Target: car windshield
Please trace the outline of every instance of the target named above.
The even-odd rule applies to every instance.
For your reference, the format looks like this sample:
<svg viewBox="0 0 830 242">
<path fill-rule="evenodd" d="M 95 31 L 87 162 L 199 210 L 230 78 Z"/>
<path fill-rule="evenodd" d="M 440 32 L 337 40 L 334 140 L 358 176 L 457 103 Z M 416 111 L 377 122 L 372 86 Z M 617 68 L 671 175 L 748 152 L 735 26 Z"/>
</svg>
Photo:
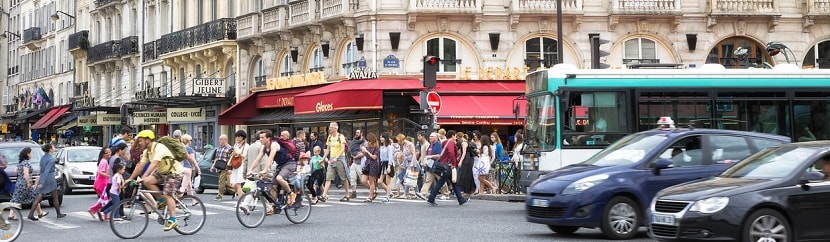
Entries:
<svg viewBox="0 0 830 242">
<path fill-rule="evenodd" d="M 636 163 L 643 159 L 646 154 L 656 148 L 667 139 L 666 135 L 658 134 L 633 134 L 625 137 L 609 146 L 581 164 L 585 165 L 604 166 L 615 166 Z"/>
<path fill-rule="evenodd" d="M 20 152 L 24 147 L 8 147 L 4 148 L 0 148 L 0 162 L 4 161 L 11 165 L 15 165 L 19 163 L 19 158 Z M 39 163 L 41 158 L 45 154 L 39 147 L 30 147 L 32 150 L 32 157 L 30 162 L 35 163 Z"/>
<path fill-rule="evenodd" d="M 800 165 L 805 163 L 812 155 L 818 152 L 818 149 L 803 147 L 788 147 L 779 147 L 766 149 L 747 158 L 739 162 L 722 173 L 719 177 L 732 178 L 772 179 L 785 177 L 799 169 Z"/>
<path fill-rule="evenodd" d="M 100 153 L 100 148 L 96 149 L 91 148 L 87 149 L 76 149 L 66 150 L 67 162 L 97 162 L 99 153 Z"/>
</svg>

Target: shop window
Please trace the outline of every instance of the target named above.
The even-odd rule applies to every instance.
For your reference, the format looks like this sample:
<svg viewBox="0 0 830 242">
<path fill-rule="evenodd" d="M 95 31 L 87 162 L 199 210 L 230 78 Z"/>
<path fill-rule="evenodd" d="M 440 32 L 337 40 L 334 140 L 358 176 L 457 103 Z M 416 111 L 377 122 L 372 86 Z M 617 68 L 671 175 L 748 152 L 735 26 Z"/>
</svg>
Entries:
<svg viewBox="0 0 830 242">
<path fill-rule="evenodd" d="M 456 40 L 444 37 L 439 37 L 428 40 L 426 46 L 426 54 L 439 57 L 441 59 L 442 65 L 439 66 L 438 72 L 456 72 L 459 65 L 461 61 L 458 57 L 457 53 L 457 45 Z"/>
<path fill-rule="evenodd" d="M 624 53 L 623 64 L 633 64 L 660 63 L 659 59 L 657 59 L 656 50 L 656 45 L 655 41 L 649 39 L 643 38 L 636 38 L 625 41 L 624 46 Z"/>
<path fill-rule="evenodd" d="M 282 58 L 279 72 L 281 77 L 290 76 L 292 73 L 292 68 L 291 63 L 292 65 L 293 61 L 289 54 L 286 53 Z"/>
<path fill-rule="evenodd" d="M 720 64 L 731 69 L 760 68 L 765 68 L 769 65 L 771 65 L 771 58 L 766 51 L 766 46 L 746 37 L 732 37 L 719 42 L 710 52 L 705 63 L 711 63 Z"/>
<path fill-rule="evenodd" d="M 531 38 L 525 42 L 525 65 L 531 69 L 529 70 L 535 70 L 540 67 L 550 67 L 557 63 L 557 40 L 546 37 L 538 37 L 536 38 Z"/>
<path fill-rule="evenodd" d="M 312 50 L 312 60 L 310 64 L 309 62 L 309 67 L 308 71 L 309 73 L 314 72 L 319 72 L 324 70 L 323 61 L 323 54 L 321 48 L 317 47 L 313 52 Z"/>
<path fill-rule="evenodd" d="M 830 40 L 827 40 L 816 45 L 812 47 L 807 52 L 805 57 L 803 61 L 803 68 L 830 69 Z"/>
<path fill-rule="evenodd" d="M 349 41 L 351 42 L 347 43 L 343 51 L 344 59 L 343 57 L 342 65 L 343 75 L 347 75 L 352 72 L 356 68 L 359 66 L 358 57 L 358 51 L 356 46 L 353 41 Z"/>
</svg>

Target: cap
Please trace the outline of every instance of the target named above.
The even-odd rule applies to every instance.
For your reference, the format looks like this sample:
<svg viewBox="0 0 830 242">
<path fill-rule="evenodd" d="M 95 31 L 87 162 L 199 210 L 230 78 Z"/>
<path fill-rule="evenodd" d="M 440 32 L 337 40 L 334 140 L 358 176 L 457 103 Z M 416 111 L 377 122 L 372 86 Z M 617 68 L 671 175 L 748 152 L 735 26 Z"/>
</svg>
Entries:
<svg viewBox="0 0 830 242">
<path fill-rule="evenodd" d="M 304 152 L 302 152 L 299 157 L 299 159 L 310 159 L 310 157 L 308 153 Z"/>
</svg>

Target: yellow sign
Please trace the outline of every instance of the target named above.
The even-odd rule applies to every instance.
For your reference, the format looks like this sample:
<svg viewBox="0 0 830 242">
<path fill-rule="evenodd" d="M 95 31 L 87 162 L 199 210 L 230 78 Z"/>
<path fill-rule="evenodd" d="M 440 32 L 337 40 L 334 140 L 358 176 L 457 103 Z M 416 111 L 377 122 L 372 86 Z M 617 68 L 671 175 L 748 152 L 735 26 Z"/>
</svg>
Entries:
<svg viewBox="0 0 830 242">
<path fill-rule="evenodd" d="M 170 122 L 177 122 L 198 121 L 206 121 L 205 114 L 205 110 L 202 108 L 167 108 L 167 120 Z"/>
<path fill-rule="evenodd" d="M 121 115 L 119 114 L 97 114 L 96 121 L 98 125 L 103 125 L 101 126 L 108 125 L 117 125 L 121 124 Z"/>
<path fill-rule="evenodd" d="M 496 67 L 478 68 L 477 76 L 477 80 L 525 80 L 525 76 L 527 75 L 530 68 L 526 66 L 521 67 L 510 67 L 506 68 Z M 473 67 L 462 67 L 462 70 L 458 72 L 457 79 L 462 80 L 472 80 L 472 77 L 470 75 L 473 70 Z"/>
<path fill-rule="evenodd" d="M 281 89 L 297 87 L 308 86 L 326 83 L 326 79 L 323 72 L 313 72 L 304 74 L 282 77 L 271 78 L 266 80 L 266 90 L 272 90 Z"/>
<path fill-rule="evenodd" d="M 4 133 L 8 133 L 8 124 L 2 124 L 2 131 L 0 132 Z"/>
<path fill-rule="evenodd" d="M 82 116 L 78 117 L 78 126 L 97 126 L 97 115 L 90 115 L 86 116 Z"/>
</svg>

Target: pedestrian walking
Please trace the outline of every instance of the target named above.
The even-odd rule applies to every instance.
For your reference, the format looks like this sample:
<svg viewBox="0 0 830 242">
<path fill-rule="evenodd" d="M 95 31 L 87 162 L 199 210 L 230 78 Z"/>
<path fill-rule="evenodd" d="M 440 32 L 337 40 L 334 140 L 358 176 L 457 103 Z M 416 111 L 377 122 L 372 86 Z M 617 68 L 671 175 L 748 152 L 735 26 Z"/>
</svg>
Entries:
<svg viewBox="0 0 830 242">
<path fill-rule="evenodd" d="M 310 175 L 307 183 L 307 187 L 314 195 L 312 201 L 312 205 L 316 205 L 320 201 L 326 202 L 322 195 L 322 186 L 325 179 L 325 175 L 326 171 L 325 166 L 326 164 L 323 160 L 322 154 L 322 150 L 320 146 L 315 146 L 312 151 L 313 155 L 310 157 L 310 161 L 312 168 L 311 175 Z"/>
<path fill-rule="evenodd" d="M 491 144 L 490 136 L 482 136 L 481 142 L 480 155 L 474 166 L 474 172 L 475 177 L 479 182 L 477 193 L 480 194 L 484 194 L 486 190 L 491 192 L 489 193 L 496 194 L 496 189 L 488 179 L 490 172 L 490 168 L 495 159 L 495 150 Z"/>
<path fill-rule="evenodd" d="M 445 140 L 446 147 L 442 147 L 437 138 L 437 132 L 430 135 L 431 145 L 429 155 L 425 158 L 432 159 L 432 162 L 439 162 L 447 166 L 451 169 L 455 169 L 458 165 L 458 162 L 454 146 L 456 145 L 454 141 L 458 136 L 453 136 L 454 132 L 454 131 L 448 131 L 448 137 L 453 137 L 446 141 Z M 450 187 L 451 187 L 457 198 L 459 205 L 463 205 L 469 201 L 463 197 L 460 188 L 452 182 L 452 171 L 447 171 L 440 174 L 436 174 L 439 178 L 436 184 L 432 188 L 430 193 L 427 199 L 427 203 L 432 206 L 439 206 L 435 203 L 435 199 L 439 192 L 441 186 L 445 184 Z"/>
<path fill-rule="evenodd" d="M 245 167 L 244 162 L 240 166 L 236 168 L 232 168 L 231 174 L 230 181 L 233 187 L 237 197 L 238 197 L 244 194 L 242 188 L 242 186 L 245 181 L 245 172 L 247 168 Z M 235 142 L 232 157 L 241 157 L 244 161 L 244 156 L 247 154 L 249 147 L 248 143 L 246 141 L 247 137 L 247 133 L 243 130 L 238 130 L 235 134 Z"/>
<path fill-rule="evenodd" d="M 106 188 L 109 183 L 110 174 L 109 170 L 110 159 L 112 152 L 108 147 L 103 147 L 99 153 L 99 159 L 97 171 L 96 179 L 93 184 L 93 188 L 97 195 L 100 200 L 107 201 L 103 198 L 108 196 Z M 89 207 L 88 211 L 91 216 L 95 219 L 95 215 L 98 215 L 99 220 L 103 220 L 103 215 L 100 213 L 103 208 L 104 204 L 96 200 L 95 204 Z"/>
<path fill-rule="evenodd" d="M 33 190 L 33 182 L 31 178 L 32 172 L 33 171 L 30 162 L 32 152 L 31 148 L 26 147 L 21 150 L 19 157 L 18 172 L 19 177 L 18 182 L 16 182 L 14 191 L 10 202 L 20 204 L 28 204 L 33 202 L 36 196 Z M 46 215 L 42 210 L 40 204 L 32 204 L 32 209 L 36 209 L 40 218 Z M 8 218 L 10 220 L 17 220 L 18 218 L 14 217 L 14 213 L 10 211 Z M 5 156 L 3 156 L 4 160 Z"/>
<path fill-rule="evenodd" d="M 51 194 L 56 213 L 57 218 L 62 218 L 66 216 L 66 214 L 61 213 L 60 208 L 61 205 L 59 199 L 57 188 L 56 168 L 55 166 L 56 160 L 54 156 L 54 147 L 50 144 L 46 144 L 42 146 L 42 150 L 46 153 L 40 160 L 40 175 L 37 180 L 37 185 L 34 191 L 37 194 L 33 204 L 38 204 L 42 201 L 44 194 Z M 33 221 L 39 220 L 33 216 L 36 209 L 31 209 L 27 218 Z"/>
<path fill-rule="evenodd" d="M 366 137 L 367 142 L 366 146 L 361 147 L 361 151 L 365 158 L 364 168 L 362 170 L 363 175 L 361 179 L 362 183 L 369 189 L 369 197 L 363 202 L 373 202 L 377 195 L 376 187 L 377 185 L 377 179 L 380 173 L 380 166 L 379 161 L 380 151 L 377 136 L 372 133 L 368 133 Z"/>
<path fill-rule="evenodd" d="M 323 191 L 323 198 L 328 200 L 328 192 L 335 176 L 338 176 L 344 182 L 345 196 L 339 201 L 349 201 L 349 182 L 346 175 L 348 167 L 345 156 L 347 140 L 343 135 L 339 133 L 339 125 L 335 122 L 331 122 L 329 126 L 329 134 L 327 138 L 326 148 L 323 156 L 325 161 L 328 162 L 328 166 L 326 176 L 326 184 Z"/>
<path fill-rule="evenodd" d="M 110 180 L 110 188 L 107 192 L 109 193 L 109 198 L 111 199 L 110 206 L 103 210 L 103 212 L 105 215 L 105 220 L 108 220 L 110 216 L 109 215 L 114 209 L 115 211 L 111 219 L 118 221 L 122 220 L 120 213 L 120 208 L 116 209 L 118 207 L 116 206 L 120 201 L 120 195 L 125 183 L 124 180 L 123 175 L 125 171 L 124 163 L 117 163 L 113 165 L 112 169 L 114 172 Z M 123 152 L 126 148 L 126 147 L 119 152 Z"/>
<path fill-rule="evenodd" d="M 201 175 L 201 172 L 198 163 L 195 158 L 195 150 L 191 146 L 193 139 L 191 135 L 187 134 L 183 134 L 180 139 L 184 146 L 188 155 L 186 159 L 182 161 L 183 168 L 182 175 L 182 183 L 179 191 L 188 195 L 193 195 L 193 185 L 192 180 Z"/>
<path fill-rule="evenodd" d="M 473 133 L 464 134 L 459 132 L 460 133 L 456 133 L 456 141 L 460 148 L 460 159 L 461 163 L 459 168 L 457 171 L 458 174 L 456 183 L 465 196 L 468 196 L 474 192 L 476 188 L 473 172 L 473 166 L 477 157 L 478 149 L 475 142 L 471 142 L 470 137 L 474 137 Z"/>
<path fill-rule="evenodd" d="M 380 187 L 386 191 L 386 197 L 384 197 L 383 202 L 388 202 L 392 198 L 391 193 L 392 185 L 392 178 L 395 174 L 394 164 L 393 166 L 394 158 L 393 159 L 394 152 L 394 148 L 391 140 L 386 133 L 382 133 L 380 137 L 379 146 L 379 165 L 380 171 L 379 178 L 377 182 Z"/>
<path fill-rule="evenodd" d="M 226 188 L 230 187 L 230 174 L 228 170 L 230 158 L 233 153 L 233 147 L 228 144 L 228 139 L 227 135 L 222 134 L 219 138 L 219 146 L 215 152 L 215 158 L 210 168 L 211 172 L 218 172 L 218 193 L 214 201 L 221 201 L 225 192 Z"/>
<path fill-rule="evenodd" d="M 349 165 L 348 176 L 349 180 L 349 184 L 351 184 L 351 191 L 352 191 L 349 195 L 350 198 L 356 198 L 356 194 L 357 186 L 360 181 L 362 174 L 362 168 L 364 163 L 366 159 L 365 154 L 360 150 L 368 144 L 364 138 L 362 130 L 355 130 L 355 135 L 353 139 L 349 141 L 348 146 L 349 151 L 352 157 L 352 161 Z"/>
</svg>

